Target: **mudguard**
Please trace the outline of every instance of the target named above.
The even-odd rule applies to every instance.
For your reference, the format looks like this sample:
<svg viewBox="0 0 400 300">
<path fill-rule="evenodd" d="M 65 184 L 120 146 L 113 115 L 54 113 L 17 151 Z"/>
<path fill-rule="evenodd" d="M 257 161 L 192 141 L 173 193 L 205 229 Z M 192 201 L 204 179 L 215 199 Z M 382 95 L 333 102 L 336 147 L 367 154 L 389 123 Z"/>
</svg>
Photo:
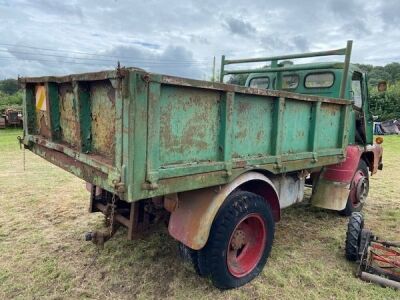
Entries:
<svg viewBox="0 0 400 300">
<path fill-rule="evenodd" d="M 344 209 L 346 205 L 350 190 L 350 185 L 355 172 L 358 166 L 360 158 L 364 150 L 360 146 L 351 145 L 346 148 L 346 160 L 341 163 L 324 167 L 313 189 L 311 200 L 312 205 L 323 208 L 340 211 Z"/>
<path fill-rule="evenodd" d="M 254 190 L 254 192 L 262 194 L 273 210 L 275 221 L 279 220 L 280 207 L 279 206 L 279 197 L 272 181 L 262 174 L 255 172 L 249 172 L 241 175 L 229 184 L 222 186 L 218 186 L 179 193 L 178 205 L 171 214 L 168 228 L 170 235 L 190 248 L 197 250 L 203 248 L 207 241 L 213 221 L 219 209 L 228 195 L 240 186 L 251 181 L 256 181 L 260 183 L 261 192 Z"/>
</svg>

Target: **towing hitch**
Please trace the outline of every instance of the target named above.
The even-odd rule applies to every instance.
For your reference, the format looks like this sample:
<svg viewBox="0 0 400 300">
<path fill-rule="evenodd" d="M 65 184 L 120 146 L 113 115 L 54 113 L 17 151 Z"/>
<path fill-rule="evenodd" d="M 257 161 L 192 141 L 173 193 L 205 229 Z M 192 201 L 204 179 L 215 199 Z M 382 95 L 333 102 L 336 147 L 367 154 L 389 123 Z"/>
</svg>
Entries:
<svg viewBox="0 0 400 300">
<path fill-rule="evenodd" d="M 111 231 L 101 231 L 87 232 L 85 235 L 85 241 L 90 241 L 102 249 L 104 248 L 104 243 L 107 241 L 114 235 L 115 231 L 115 230 Z"/>
</svg>

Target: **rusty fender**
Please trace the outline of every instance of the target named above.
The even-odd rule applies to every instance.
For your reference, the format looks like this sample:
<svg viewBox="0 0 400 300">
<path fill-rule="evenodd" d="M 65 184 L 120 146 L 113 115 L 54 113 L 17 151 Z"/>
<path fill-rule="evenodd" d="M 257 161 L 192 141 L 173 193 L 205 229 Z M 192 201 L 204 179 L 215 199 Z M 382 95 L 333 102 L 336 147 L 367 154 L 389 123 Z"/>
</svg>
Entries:
<svg viewBox="0 0 400 300">
<path fill-rule="evenodd" d="M 350 185 L 353 178 L 354 174 L 357 169 L 363 150 L 361 147 L 352 145 L 347 147 L 346 152 L 346 160 L 341 163 L 325 167 L 323 169 L 314 188 L 311 200 L 312 205 L 326 209 L 337 210 L 339 211 L 344 209 L 346 205 L 350 190 Z"/>
<path fill-rule="evenodd" d="M 381 170 L 382 168 L 382 160 L 383 148 L 381 145 L 377 144 L 372 144 L 374 145 L 367 145 L 365 151 L 362 156 L 365 158 L 368 163 L 371 174 L 372 175 L 376 173 L 378 169 Z"/>
<path fill-rule="evenodd" d="M 241 175 L 230 183 L 223 186 L 217 186 L 180 193 L 177 207 L 171 214 L 168 228 L 170 235 L 187 246 L 193 249 L 198 250 L 204 247 L 207 241 L 213 221 L 219 209 L 224 202 L 228 195 L 238 188 L 261 195 L 270 205 L 273 212 L 275 221 L 279 221 L 280 215 L 279 198 L 278 193 L 272 181 L 262 174 L 255 172 L 249 172 Z"/>
</svg>

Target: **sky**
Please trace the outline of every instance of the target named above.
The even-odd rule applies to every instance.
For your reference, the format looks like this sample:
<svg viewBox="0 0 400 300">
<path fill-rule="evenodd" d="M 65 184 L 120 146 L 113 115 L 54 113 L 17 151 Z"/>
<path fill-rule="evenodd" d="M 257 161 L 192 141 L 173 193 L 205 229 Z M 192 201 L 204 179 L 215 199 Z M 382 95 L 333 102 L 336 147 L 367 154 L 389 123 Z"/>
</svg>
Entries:
<svg viewBox="0 0 400 300">
<path fill-rule="evenodd" d="M 214 55 L 216 58 L 216 69 L 219 69 L 221 55 L 225 54 L 228 59 L 255 57 L 343 48 L 349 39 L 354 40 L 352 62 L 380 65 L 400 60 L 400 1 L 394 0 L 359 1 L 355 0 L 299 1 L 295 0 L 209 1 L 184 1 L 75 0 L 68 1 L 44 0 L 0 0 L 0 79 L 21 76 L 57 75 L 113 69 L 119 60 L 122 66 L 144 67 L 147 71 L 199 79 L 211 79 Z M 337 57 L 330 60 L 342 60 Z"/>
</svg>

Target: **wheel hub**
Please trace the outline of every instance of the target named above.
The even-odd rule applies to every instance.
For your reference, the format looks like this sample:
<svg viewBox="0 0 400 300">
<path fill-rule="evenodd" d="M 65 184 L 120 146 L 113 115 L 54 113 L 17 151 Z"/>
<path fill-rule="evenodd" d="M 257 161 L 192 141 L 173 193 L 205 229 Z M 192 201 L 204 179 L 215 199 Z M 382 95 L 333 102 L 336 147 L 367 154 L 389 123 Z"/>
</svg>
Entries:
<svg viewBox="0 0 400 300">
<path fill-rule="evenodd" d="M 231 243 L 232 249 L 237 250 L 238 250 L 244 246 L 245 245 L 246 237 L 244 230 L 238 229 L 234 232 Z"/>
<path fill-rule="evenodd" d="M 262 255 L 266 245 L 267 236 L 266 235 L 267 229 L 264 221 L 260 215 L 256 213 L 248 215 L 241 220 L 233 231 L 228 245 L 227 254 L 227 264 L 229 272 L 234 276 L 238 278 L 243 277 L 250 273 L 257 265 Z"/>
<path fill-rule="evenodd" d="M 368 184 L 367 179 L 363 176 L 358 182 L 356 186 L 356 194 L 357 198 L 360 203 L 364 203 L 367 197 L 368 193 Z"/>
<path fill-rule="evenodd" d="M 354 176 L 350 193 L 350 197 L 354 206 L 355 207 L 356 207 L 362 204 L 366 201 L 368 194 L 369 187 L 368 180 L 368 179 L 361 170 L 358 170 Z"/>
</svg>

